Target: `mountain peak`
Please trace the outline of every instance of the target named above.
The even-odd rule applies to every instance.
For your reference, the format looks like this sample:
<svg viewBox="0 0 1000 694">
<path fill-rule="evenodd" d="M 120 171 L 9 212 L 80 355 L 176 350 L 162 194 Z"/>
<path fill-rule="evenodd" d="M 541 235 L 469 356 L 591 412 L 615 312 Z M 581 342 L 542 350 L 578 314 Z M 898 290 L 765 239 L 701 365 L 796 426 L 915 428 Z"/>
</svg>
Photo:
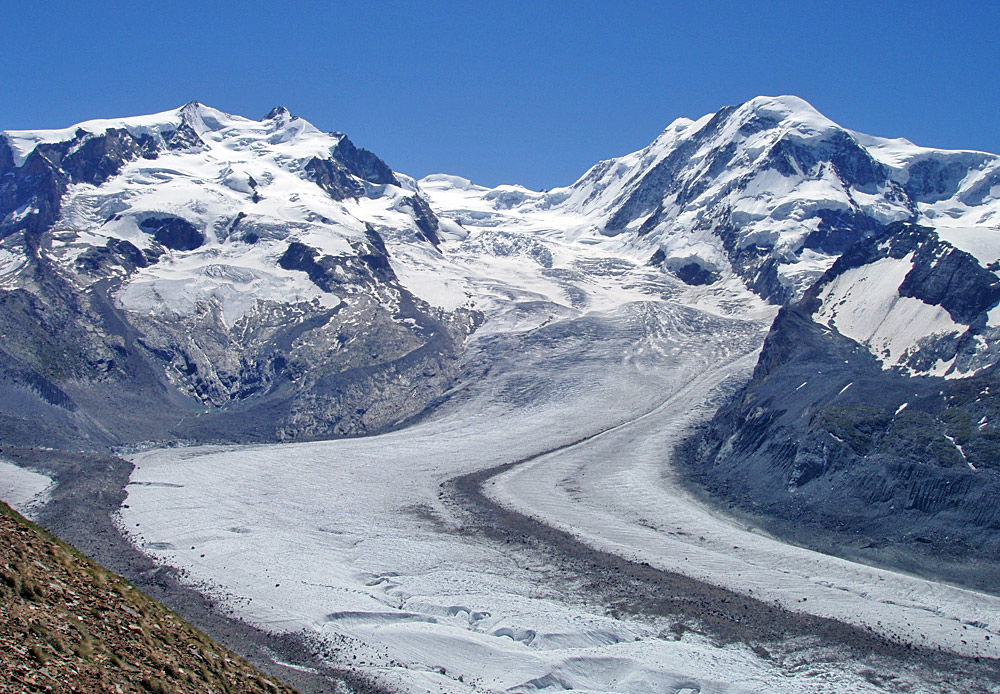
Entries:
<svg viewBox="0 0 1000 694">
<path fill-rule="evenodd" d="M 289 110 L 283 106 L 276 106 L 264 116 L 263 120 L 285 119 L 291 116 Z"/>
<path fill-rule="evenodd" d="M 822 114 L 808 102 L 796 96 L 784 95 L 776 97 L 758 96 L 735 108 L 734 116 L 741 124 L 754 123 L 768 129 L 778 127 L 806 136 L 814 136 L 842 128 Z"/>
<path fill-rule="evenodd" d="M 814 114 L 819 113 L 812 104 L 802 98 L 795 95 L 780 95 L 776 96 L 760 95 L 745 102 L 743 106 L 747 106 L 757 109 L 773 110 L 784 111 L 790 113 L 802 112 Z"/>
<path fill-rule="evenodd" d="M 218 131 L 235 121 L 244 119 L 204 105 L 196 101 L 190 101 L 179 109 L 182 124 L 189 125 L 194 131 L 200 135 L 208 131 Z"/>
</svg>

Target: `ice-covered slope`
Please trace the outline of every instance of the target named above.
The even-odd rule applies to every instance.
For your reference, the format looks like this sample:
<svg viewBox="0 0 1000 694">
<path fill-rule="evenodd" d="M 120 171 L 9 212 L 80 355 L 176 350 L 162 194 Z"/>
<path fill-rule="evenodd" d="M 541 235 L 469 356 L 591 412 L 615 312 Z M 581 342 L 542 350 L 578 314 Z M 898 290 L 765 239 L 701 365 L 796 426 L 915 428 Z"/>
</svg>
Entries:
<svg viewBox="0 0 1000 694">
<path fill-rule="evenodd" d="M 280 268 L 276 260 L 284 248 L 274 242 L 295 240 L 328 255 L 351 255 L 366 242 L 366 223 L 433 237 L 436 225 L 432 214 L 378 157 L 357 148 L 342 134 L 324 132 L 278 108 L 259 121 L 229 115 L 194 102 L 174 111 L 116 121 L 90 121 L 66 130 L 4 133 L 18 172 L 38 161 L 51 165 L 61 179 L 58 216 L 51 228 L 58 233 L 52 247 L 66 264 L 78 260 L 94 247 L 126 241 L 147 256 L 167 254 L 157 269 L 131 281 L 139 285 L 124 295 L 124 305 L 144 308 L 152 293 L 179 313 L 189 313 L 200 298 L 217 297 L 230 325 L 250 307 L 232 304 L 235 294 L 249 294 L 253 299 L 287 301 L 317 298 L 334 305 L 338 302 L 301 275 Z M 30 199 L 17 209 L 8 211 L 1 227 L 5 236 L 31 226 L 30 219 L 44 215 L 37 200 Z M 364 206 L 360 200 L 380 199 L 378 206 Z"/>
<path fill-rule="evenodd" d="M 938 231 L 917 225 L 899 224 L 849 249 L 807 294 L 807 305 L 815 321 L 867 347 L 885 368 L 897 368 L 909 373 L 961 378 L 994 365 L 997 360 L 998 315 L 995 307 L 1000 300 L 1000 285 L 995 262 L 985 263 L 974 252 L 991 258 L 1000 247 L 1000 231 L 951 229 Z"/>
</svg>

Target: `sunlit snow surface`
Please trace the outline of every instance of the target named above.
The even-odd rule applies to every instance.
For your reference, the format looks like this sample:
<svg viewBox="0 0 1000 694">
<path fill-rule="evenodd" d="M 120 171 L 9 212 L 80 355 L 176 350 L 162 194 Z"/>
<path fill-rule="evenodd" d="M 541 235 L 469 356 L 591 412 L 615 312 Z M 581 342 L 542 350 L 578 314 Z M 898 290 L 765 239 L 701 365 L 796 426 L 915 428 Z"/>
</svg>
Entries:
<svg viewBox="0 0 1000 694">
<path fill-rule="evenodd" d="M 848 270 L 835 278 L 819 294 L 820 307 L 815 316 L 815 320 L 868 347 L 887 366 L 903 365 L 909 352 L 918 341 L 939 335 L 959 335 L 965 330 L 965 326 L 957 324 L 943 307 L 926 303 L 918 299 L 900 296 L 897 290 L 913 267 L 913 253 L 903 258 L 884 258 L 858 268 Z M 930 375 L 944 375 L 950 362 L 934 371 Z"/>
<path fill-rule="evenodd" d="M 124 240 L 143 250 L 155 246 L 154 237 L 139 226 L 146 218 L 179 217 L 205 233 L 204 243 L 192 251 L 168 251 L 154 264 L 136 271 L 116 296 L 123 307 L 131 311 L 189 316 L 208 305 L 217 304 L 224 323 L 230 327 L 265 303 L 317 302 L 330 309 L 340 303 L 341 297 L 323 292 L 301 272 L 282 269 L 277 260 L 294 240 L 333 256 L 357 254 L 352 246 L 365 238 L 366 223 L 395 232 L 387 241 L 391 248 L 400 242 L 413 246 L 416 226 L 402 201 L 414 193 L 402 186 L 365 184 L 366 197 L 337 201 L 311 180 L 306 166 L 313 157 L 327 159 L 344 136 L 320 131 L 304 120 L 280 112 L 258 121 L 228 114 L 194 103 L 173 111 L 141 117 L 87 122 L 63 131 L 7 131 L 5 135 L 19 161 L 38 143 L 71 140 L 76 132 L 99 134 L 112 127 L 158 139 L 185 123 L 191 126 L 203 143 L 193 150 L 161 148 L 155 159 L 137 158 L 124 164 L 120 172 L 99 186 L 82 183 L 70 185 L 60 204 L 61 217 L 53 229 L 53 256 L 67 268 L 89 248 L 105 245 L 109 239 Z M 13 260 L 0 254 L 0 287 L 18 270 Z M 435 252 L 426 242 L 425 254 Z M 247 243 L 246 233 L 258 240 Z"/>
</svg>

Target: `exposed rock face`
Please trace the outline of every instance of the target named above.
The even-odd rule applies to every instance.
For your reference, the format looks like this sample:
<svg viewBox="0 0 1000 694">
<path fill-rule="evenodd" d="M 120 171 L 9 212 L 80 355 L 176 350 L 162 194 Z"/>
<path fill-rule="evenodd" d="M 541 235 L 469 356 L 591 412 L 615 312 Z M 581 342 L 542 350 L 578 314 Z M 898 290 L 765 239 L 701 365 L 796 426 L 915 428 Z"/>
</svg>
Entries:
<svg viewBox="0 0 1000 694">
<path fill-rule="evenodd" d="M 129 275 L 138 269 L 147 267 L 158 259 L 158 255 L 152 253 L 148 255 L 131 243 L 127 241 L 109 238 L 104 247 L 95 246 L 84 251 L 75 262 L 80 272 L 95 276 L 113 275 L 120 269 Z"/>
<path fill-rule="evenodd" d="M 403 199 L 400 203 L 400 207 L 408 212 L 413 218 L 423 238 L 436 247 L 440 246 L 440 239 L 438 235 L 439 227 L 439 220 L 427 202 L 418 195 L 414 195 Z"/>
<path fill-rule="evenodd" d="M 169 249 L 183 251 L 193 250 L 201 246 L 204 242 L 204 236 L 194 225 L 178 217 L 167 217 L 163 218 L 151 217 L 140 222 L 139 226 L 142 230 L 152 233 L 156 242 Z"/>
<path fill-rule="evenodd" d="M 354 197 L 361 197 L 365 191 L 364 185 L 350 174 L 345 166 L 334 160 L 314 158 L 306 164 L 305 169 L 315 183 L 336 200 L 344 200 Z"/>
<path fill-rule="evenodd" d="M 329 293 L 334 293 L 339 290 L 354 294 L 361 286 L 376 290 L 381 283 L 394 282 L 396 278 L 388 259 L 388 254 L 383 241 L 376 231 L 369 227 L 367 234 L 367 242 L 354 244 L 355 253 L 336 257 L 320 254 L 320 252 L 299 242 L 291 242 L 283 255 L 279 259 L 277 264 L 284 269 L 305 272 L 311 281 L 323 291 Z"/>
<path fill-rule="evenodd" d="M 690 262 L 685 264 L 677 266 L 674 271 L 678 278 L 690 285 L 708 285 L 713 283 L 719 279 L 718 275 L 699 264 L 695 262 Z"/>
<path fill-rule="evenodd" d="M 305 169 L 312 180 L 336 200 L 342 200 L 364 196 L 366 192 L 364 182 L 380 185 L 400 185 L 390 168 L 372 152 L 357 148 L 345 135 L 339 135 L 340 140 L 331 150 L 332 158 L 313 158 L 306 164 Z"/>
<path fill-rule="evenodd" d="M 359 179 L 376 184 L 389 185 L 387 184 L 398 185 L 398 180 L 390 168 L 374 154 L 365 149 L 357 148 L 344 134 L 332 150 L 333 158 L 343 165 L 349 173 Z"/>
<path fill-rule="evenodd" d="M 191 122 L 189 118 L 184 118 L 181 124 L 174 130 L 164 133 L 163 137 L 166 148 L 173 151 L 194 149 L 203 147 L 205 143 L 198 134 Z"/>
<path fill-rule="evenodd" d="M 0 175 L 8 173 L 10 171 L 15 167 L 14 163 L 13 154 L 9 145 L 4 137 L 0 137 Z"/>
<path fill-rule="evenodd" d="M 156 158 L 156 143 L 151 136 L 136 136 L 123 129 L 111 128 L 98 137 L 79 129 L 72 140 L 50 144 L 39 144 L 21 166 L 14 167 L 10 148 L 6 141 L 0 151 L 0 239 L 21 230 L 38 233 L 50 227 L 59 218 L 61 198 L 69 184 L 84 183 L 100 185 L 119 173 L 125 163 L 139 157 Z"/>
<path fill-rule="evenodd" d="M 1000 331 L 989 313 L 1000 301 L 1000 277 L 973 255 L 943 240 L 934 229 L 898 222 L 882 232 L 849 248 L 805 295 L 801 304 L 817 321 L 865 344 L 888 367 L 902 367 L 911 374 L 969 375 L 996 364 L 1000 353 L 995 346 Z"/>
<path fill-rule="evenodd" d="M 817 310 L 817 295 L 834 278 L 852 269 L 869 265 L 883 258 L 901 259 L 912 254 L 912 267 L 898 288 L 899 296 L 916 298 L 927 304 L 942 306 L 956 322 L 972 325 L 981 319 L 985 320 L 985 313 L 1000 301 L 1000 280 L 995 273 L 983 267 L 975 257 L 941 241 L 933 229 L 917 225 L 897 223 L 885 229 L 884 233 L 870 238 L 847 249 L 830 270 L 807 294 L 806 309 Z"/>
</svg>

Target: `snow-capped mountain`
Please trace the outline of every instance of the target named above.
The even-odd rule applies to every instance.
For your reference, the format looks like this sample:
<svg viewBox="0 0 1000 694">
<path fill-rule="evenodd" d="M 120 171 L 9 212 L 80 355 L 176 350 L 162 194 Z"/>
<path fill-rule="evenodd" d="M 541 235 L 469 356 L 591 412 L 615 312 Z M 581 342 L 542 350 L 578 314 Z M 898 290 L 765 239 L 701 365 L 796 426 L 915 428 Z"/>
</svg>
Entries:
<svg viewBox="0 0 1000 694">
<path fill-rule="evenodd" d="M 915 571 L 995 548 L 997 471 L 1000 405 L 996 375 L 1000 276 L 1000 157 L 987 153 L 926 149 L 901 140 L 875 138 L 841 128 L 795 97 L 761 98 L 692 121 L 678 120 L 645 150 L 599 164 L 571 186 L 541 194 L 509 185 L 487 191 L 455 177 L 430 177 L 419 182 L 436 209 L 461 220 L 466 229 L 525 229 L 542 238 L 558 236 L 594 247 L 612 248 L 638 262 L 646 259 L 683 281 L 715 292 L 734 278 L 773 302 L 786 303 L 770 331 L 751 382 L 685 445 L 689 474 L 720 497 L 771 519 L 773 529 L 805 543 L 879 562 L 890 561 Z M 971 571 L 952 573 L 956 580 L 973 580 Z M 901 555 L 883 547 L 909 547 Z"/>
<path fill-rule="evenodd" d="M 193 102 L 175 111 L 115 121 L 90 121 L 62 131 L 8 132 L 0 140 L 0 161 L 7 159 L 0 237 L 23 231 L 48 230 L 80 233 L 74 239 L 56 239 L 54 245 L 68 261 L 113 238 L 157 258 L 165 252 L 198 252 L 187 256 L 189 274 L 211 284 L 211 275 L 190 258 L 209 258 L 253 273 L 270 272 L 275 266 L 267 240 L 278 237 L 321 246 L 326 253 L 352 254 L 352 247 L 368 243 L 368 222 L 412 231 L 414 240 L 437 244 L 437 220 L 420 198 L 375 155 L 357 148 L 342 134 L 320 132 L 310 124 L 277 108 L 260 121 L 232 116 Z M 302 298 L 318 297 L 321 292 L 307 282 L 297 289 L 281 278 L 260 276 L 253 281 L 254 298 L 289 297 L 289 292 L 304 291 Z M 228 318 L 239 318 L 240 308 L 230 307 Z M 366 200 L 381 200 L 377 206 L 365 207 Z M 175 253 L 168 260 L 181 261 L 181 256 Z M 171 262 L 171 273 L 182 272 Z M 167 291 L 168 302 L 177 293 Z"/>
<path fill-rule="evenodd" d="M 557 227 L 573 237 L 613 237 L 692 284 L 711 283 L 734 273 L 756 292 L 778 303 L 797 298 L 851 245 L 892 222 L 905 221 L 949 227 L 997 229 L 1000 222 L 1000 157 L 974 151 L 945 151 L 918 147 L 902 139 L 890 140 L 856 133 L 836 125 L 798 97 L 758 97 L 695 120 L 677 119 L 645 149 L 597 164 L 573 185 L 539 194 L 513 185 L 484 190 L 454 177 L 432 177 L 421 182 L 435 204 L 456 214 L 466 226 L 505 224 L 513 220 L 541 227 Z M 461 198 L 474 202 L 456 210 Z"/>
<path fill-rule="evenodd" d="M 4 360 L 15 399 L 29 399 L 28 413 L 49 412 L 43 419 L 60 431 L 82 429 L 92 442 L 164 435 L 175 422 L 204 413 L 208 432 L 236 429 L 239 437 L 296 437 L 362 430 L 417 410 L 446 383 L 452 343 L 470 330 L 477 320 L 470 311 L 434 312 L 400 284 L 388 260 L 391 245 L 405 243 L 409 257 L 439 256 L 438 220 L 408 180 L 339 133 L 326 133 L 278 108 L 258 122 L 191 103 L 179 109 L 144 117 L 87 122 L 62 131 L 6 132 L 0 139 L 0 220 L 2 283 L 6 300 Z M 370 404 L 390 391 L 392 404 L 381 410 Z M 108 388 L 130 403 L 104 403 Z M 50 355 L 67 353 L 66 363 L 55 363 Z M 211 423 L 223 410 L 231 421 Z M 233 406 L 250 409 L 236 416 L 228 412 Z M 35 438 L 31 427 L 18 427 L 26 437 Z M 408 380 L 411 370 L 421 375 L 416 385 Z"/>
</svg>

